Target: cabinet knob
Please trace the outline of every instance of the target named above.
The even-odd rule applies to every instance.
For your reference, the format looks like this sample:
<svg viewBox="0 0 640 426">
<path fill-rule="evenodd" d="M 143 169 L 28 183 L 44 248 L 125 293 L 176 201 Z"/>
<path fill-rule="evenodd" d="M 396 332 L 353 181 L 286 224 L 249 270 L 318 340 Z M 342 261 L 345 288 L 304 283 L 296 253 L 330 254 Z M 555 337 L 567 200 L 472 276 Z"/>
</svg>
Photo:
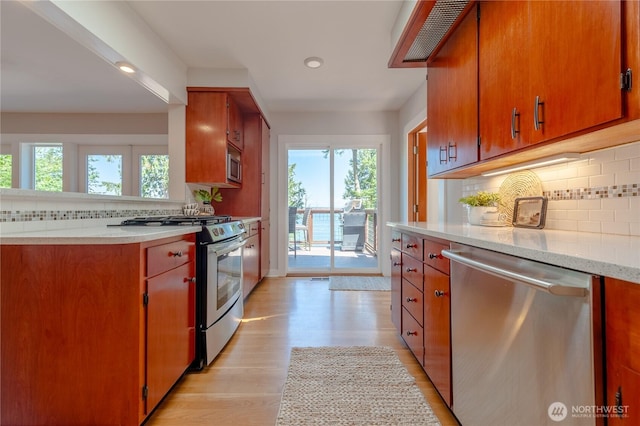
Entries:
<svg viewBox="0 0 640 426">
<path fill-rule="evenodd" d="M 409 303 L 413 302 L 417 302 L 417 298 L 412 298 L 408 297 L 407 296 L 406 301 Z"/>
<path fill-rule="evenodd" d="M 447 294 L 445 293 L 447 292 L 445 292 L 441 290 L 435 290 L 434 294 L 436 298 L 437 297 L 441 297 Z"/>
<path fill-rule="evenodd" d="M 196 277 L 186 277 L 185 279 L 184 277 L 184 282 L 187 283 L 195 283 L 196 281 Z"/>
<path fill-rule="evenodd" d="M 400 262 L 393 262 L 393 266 L 400 266 L 403 264 Z"/>
<path fill-rule="evenodd" d="M 392 242 L 399 242 L 402 240 L 399 238 L 392 238 Z"/>
<path fill-rule="evenodd" d="M 413 272 L 417 272 L 417 268 L 406 268 L 406 272 L 408 273 Z"/>
<path fill-rule="evenodd" d="M 417 336 L 418 332 L 416 331 L 406 331 L 406 335 L 409 336 L 413 336 L 411 335 Z"/>
<path fill-rule="evenodd" d="M 183 256 L 183 252 L 181 251 L 178 251 L 174 252 L 170 252 L 170 255 L 174 257 L 181 257 Z"/>
<path fill-rule="evenodd" d="M 429 253 L 428 255 L 429 259 L 441 259 L 444 257 L 440 254 L 434 253 Z"/>
<path fill-rule="evenodd" d="M 406 245 L 407 250 L 408 249 L 413 248 L 417 248 L 417 244 L 412 244 L 410 243 Z"/>
</svg>

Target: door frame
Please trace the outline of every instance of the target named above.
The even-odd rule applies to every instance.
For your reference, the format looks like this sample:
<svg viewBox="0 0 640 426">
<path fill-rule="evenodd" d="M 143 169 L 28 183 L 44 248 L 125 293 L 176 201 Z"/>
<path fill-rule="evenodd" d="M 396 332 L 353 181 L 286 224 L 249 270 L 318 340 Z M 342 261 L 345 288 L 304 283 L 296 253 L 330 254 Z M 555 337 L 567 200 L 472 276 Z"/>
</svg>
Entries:
<svg viewBox="0 0 640 426">
<path fill-rule="evenodd" d="M 427 121 L 426 119 L 407 134 L 407 189 L 408 196 L 407 203 L 407 213 L 409 221 L 427 221 L 427 200 L 428 196 L 427 181 L 427 141 L 428 137 L 427 128 Z"/>
</svg>

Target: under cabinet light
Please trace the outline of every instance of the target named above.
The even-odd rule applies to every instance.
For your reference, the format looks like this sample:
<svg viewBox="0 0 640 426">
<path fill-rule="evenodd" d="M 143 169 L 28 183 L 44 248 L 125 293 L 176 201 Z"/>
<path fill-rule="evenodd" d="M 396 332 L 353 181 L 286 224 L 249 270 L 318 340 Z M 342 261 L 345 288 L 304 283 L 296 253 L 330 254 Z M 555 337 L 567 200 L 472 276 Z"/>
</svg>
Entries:
<svg viewBox="0 0 640 426">
<path fill-rule="evenodd" d="M 117 62 L 115 65 L 122 71 L 129 74 L 132 74 L 136 72 L 135 68 L 131 65 L 125 62 Z"/>
<path fill-rule="evenodd" d="M 481 175 L 486 177 L 495 176 L 512 172 L 555 164 L 566 162 L 574 161 L 580 158 L 580 153 L 564 153 L 555 156 L 545 157 L 540 159 L 527 162 L 483 173 Z"/>
</svg>

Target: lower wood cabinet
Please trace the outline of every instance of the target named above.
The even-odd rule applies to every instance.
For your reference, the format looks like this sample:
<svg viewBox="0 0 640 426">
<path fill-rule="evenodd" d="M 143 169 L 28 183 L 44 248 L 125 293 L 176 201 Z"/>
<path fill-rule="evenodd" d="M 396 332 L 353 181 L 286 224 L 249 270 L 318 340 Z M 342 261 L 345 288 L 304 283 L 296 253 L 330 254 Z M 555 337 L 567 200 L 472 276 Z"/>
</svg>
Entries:
<svg viewBox="0 0 640 426">
<path fill-rule="evenodd" d="M 147 243 L 96 245 L 2 245 L 0 270 L 2 374 L 0 378 L 0 417 L 2 424 L 13 425 L 111 424 L 134 425 L 142 423 L 158 402 L 185 371 L 192 358 L 190 337 L 195 326 L 193 290 L 195 236 L 191 234 Z M 184 249 L 180 257 L 175 250 L 175 242 Z"/>
<path fill-rule="evenodd" d="M 440 254 L 441 250 L 449 247 L 446 241 L 428 239 L 421 235 L 393 230 L 392 235 L 391 266 L 391 313 L 392 321 L 400 333 L 403 339 L 425 371 L 447 405 L 452 406 L 451 370 L 451 336 L 449 278 L 449 261 Z"/>
<path fill-rule="evenodd" d="M 616 279 L 606 278 L 604 287 L 605 295 L 605 348 L 606 370 L 606 405 L 610 407 L 616 407 L 616 413 L 607 418 L 608 425 L 636 425 L 640 423 L 640 309 L 640 284 L 631 283 Z"/>
</svg>

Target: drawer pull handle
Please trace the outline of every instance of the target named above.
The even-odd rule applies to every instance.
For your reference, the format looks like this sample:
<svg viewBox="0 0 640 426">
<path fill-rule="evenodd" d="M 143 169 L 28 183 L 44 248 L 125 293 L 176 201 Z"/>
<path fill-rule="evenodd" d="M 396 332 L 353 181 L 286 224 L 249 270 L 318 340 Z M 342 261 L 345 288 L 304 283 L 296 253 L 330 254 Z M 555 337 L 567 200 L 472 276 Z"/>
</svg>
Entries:
<svg viewBox="0 0 640 426">
<path fill-rule="evenodd" d="M 183 252 L 181 251 L 177 251 L 175 252 L 171 252 L 170 255 L 174 257 L 181 257 L 183 256 Z"/>
<path fill-rule="evenodd" d="M 541 125 L 545 122 L 541 120 L 540 119 L 540 107 L 545 103 L 540 101 L 540 97 L 536 96 L 534 104 L 534 129 L 537 131 L 541 129 Z"/>
<path fill-rule="evenodd" d="M 408 273 L 413 272 L 417 272 L 417 268 L 406 268 L 406 272 Z"/>
<path fill-rule="evenodd" d="M 195 283 L 196 281 L 196 277 L 186 277 L 185 279 L 184 277 L 184 282 L 187 283 Z"/>
<path fill-rule="evenodd" d="M 511 122 L 511 137 L 512 139 L 516 139 L 516 135 L 521 132 L 518 130 L 516 130 L 516 118 L 520 119 L 519 118 L 521 114 L 517 112 L 517 108 L 514 107 L 512 111 Z"/>
<path fill-rule="evenodd" d="M 393 266 L 400 266 L 403 264 L 400 262 L 393 262 Z"/>
<path fill-rule="evenodd" d="M 417 248 L 417 244 L 412 244 L 410 243 L 406 245 L 407 250 L 408 249 L 413 248 Z"/>
<path fill-rule="evenodd" d="M 402 240 L 399 238 L 392 238 L 392 242 L 399 242 Z"/>
<path fill-rule="evenodd" d="M 434 294 L 436 298 L 437 297 L 441 297 L 447 294 L 445 293 L 447 292 L 445 292 L 441 290 L 435 290 Z"/>
<path fill-rule="evenodd" d="M 441 254 L 431 253 L 428 254 L 429 259 L 441 259 L 444 257 Z"/>
<path fill-rule="evenodd" d="M 410 303 L 411 302 L 417 302 L 417 298 L 412 298 L 408 297 L 407 296 L 406 301 Z"/>
<path fill-rule="evenodd" d="M 406 335 L 409 336 L 413 336 L 411 335 L 417 336 L 418 334 L 418 332 L 416 331 L 406 331 Z"/>
</svg>

